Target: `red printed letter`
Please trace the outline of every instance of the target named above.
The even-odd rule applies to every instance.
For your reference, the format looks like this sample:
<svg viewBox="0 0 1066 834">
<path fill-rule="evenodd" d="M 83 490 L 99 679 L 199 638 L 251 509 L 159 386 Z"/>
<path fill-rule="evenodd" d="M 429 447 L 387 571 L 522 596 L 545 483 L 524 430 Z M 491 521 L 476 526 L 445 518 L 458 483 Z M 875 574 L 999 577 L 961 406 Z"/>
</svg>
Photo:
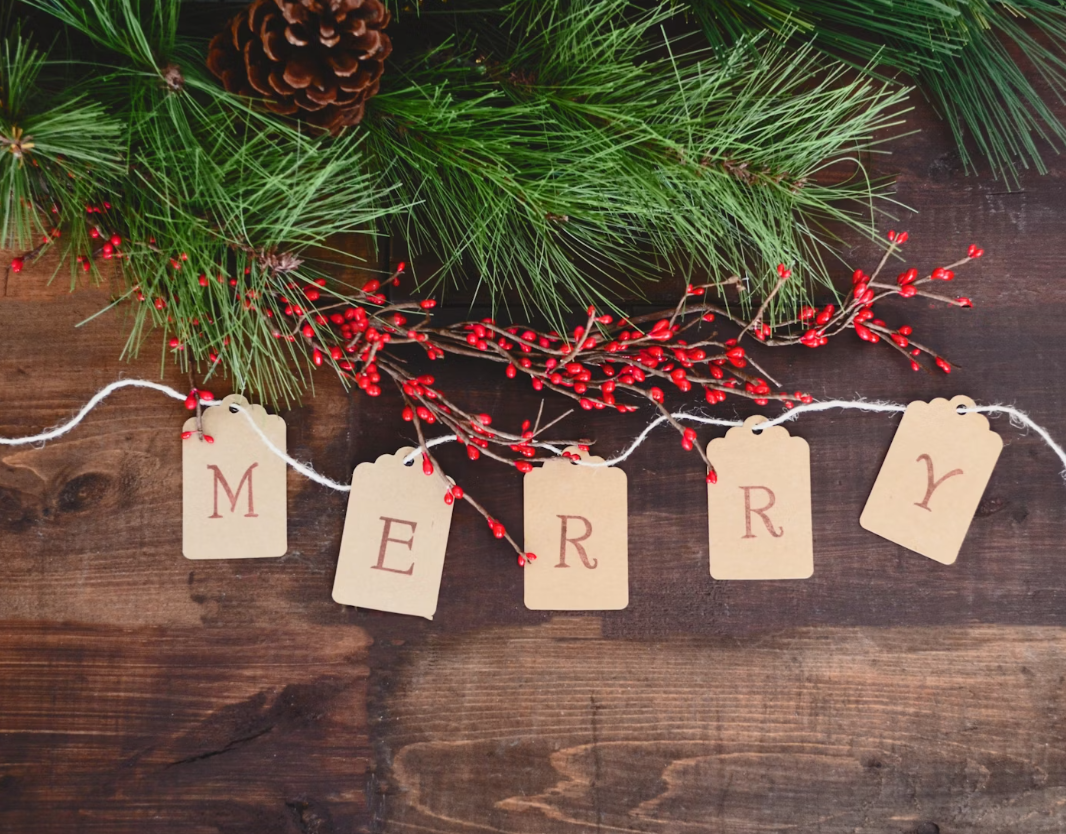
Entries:
<svg viewBox="0 0 1066 834">
<path fill-rule="evenodd" d="M 586 550 L 580 543 L 592 536 L 592 526 L 589 520 L 583 516 L 559 515 L 561 522 L 560 561 L 555 567 L 560 568 L 570 567 L 566 564 L 566 548 L 567 542 L 574 545 L 582 562 L 586 568 L 595 569 L 598 564 L 598 560 L 589 560 Z M 582 521 L 585 526 L 584 534 L 575 538 L 568 538 L 567 531 L 569 519 L 576 519 Z"/>
<path fill-rule="evenodd" d="M 217 465 L 207 465 L 208 469 L 212 470 L 214 475 L 214 513 L 208 518 L 223 518 L 218 509 L 218 488 L 220 482 L 231 505 L 231 513 L 235 511 L 240 494 L 246 481 L 248 485 L 248 511 L 244 517 L 258 517 L 254 510 L 252 472 L 259 464 L 253 463 L 245 472 L 238 485 L 236 493 L 233 492 Z"/>
<path fill-rule="evenodd" d="M 742 538 L 753 538 L 751 519 L 752 513 L 759 515 L 771 536 L 776 538 L 783 535 L 783 528 L 775 529 L 767 513 L 775 504 L 776 498 L 772 490 L 764 486 L 742 486 L 741 488 L 744 492 L 745 518 L 746 533 Z M 764 491 L 769 496 L 769 502 L 761 508 L 752 508 L 750 491 L 756 489 Z"/>
<path fill-rule="evenodd" d="M 964 474 L 963 470 L 959 469 L 952 470 L 937 480 L 934 479 L 934 467 L 931 458 L 928 454 L 922 453 L 915 461 L 925 460 L 927 468 L 927 490 L 923 499 L 920 503 L 916 501 L 914 505 L 932 512 L 928 504 L 936 489 L 946 480 L 951 477 Z"/>
<path fill-rule="evenodd" d="M 416 522 L 386 517 L 379 517 L 385 522 L 377 562 L 372 568 L 406 575 L 413 575 L 413 563 L 405 570 L 385 567 L 384 562 L 386 554 L 387 544 L 391 542 L 406 545 L 409 550 L 413 549 L 413 539 L 417 524 Z M 395 539 L 390 537 L 392 523 L 403 524 L 410 526 L 412 535 L 410 539 L 406 540 Z"/>
</svg>

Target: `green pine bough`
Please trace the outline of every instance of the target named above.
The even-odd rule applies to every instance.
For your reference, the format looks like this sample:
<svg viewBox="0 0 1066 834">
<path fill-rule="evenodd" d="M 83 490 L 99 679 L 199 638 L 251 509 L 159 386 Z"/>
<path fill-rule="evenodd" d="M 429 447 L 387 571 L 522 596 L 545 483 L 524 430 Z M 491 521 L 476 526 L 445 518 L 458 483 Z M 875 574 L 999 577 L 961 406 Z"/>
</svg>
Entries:
<svg viewBox="0 0 1066 834">
<path fill-rule="evenodd" d="M 1039 145 L 1046 142 L 1056 151 L 1066 145 L 1066 128 L 1027 75 L 1038 77 L 1060 104 L 1066 91 L 1066 5 L 1056 0 L 752 0 L 684 0 L 717 51 L 728 51 L 754 34 L 769 30 L 798 43 L 811 44 L 830 59 L 855 66 L 863 73 L 907 78 L 921 89 L 949 125 L 965 170 L 976 171 L 983 160 L 995 176 L 1016 185 L 1021 172 L 1031 166 L 1041 173 L 1047 172 Z"/>
<path fill-rule="evenodd" d="M 817 285 L 828 285 L 828 265 L 841 230 L 872 237 L 877 205 L 891 206 L 885 183 L 871 182 L 862 164 L 902 119 L 905 90 L 869 75 L 856 75 L 789 37 L 757 36 L 719 51 L 676 34 L 676 9 L 670 0 L 648 5 L 625 0 L 549 0 L 478 9 L 466 27 L 453 11 L 403 22 L 420 37 L 396 38 L 397 50 L 363 124 L 336 139 L 315 136 L 223 90 L 202 65 L 208 33 L 185 30 L 181 0 L 24 0 L 44 21 L 54 47 L 48 63 L 30 46 L 34 32 L 8 32 L 0 129 L 8 153 L 0 154 L 6 247 L 61 245 L 70 268 L 94 273 L 104 260 L 119 264 L 127 288 L 119 299 L 131 320 L 127 353 L 136 354 L 152 329 L 163 330 L 165 355 L 202 377 L 228 370 L 237 389 L 253 389 L 270 401 L 292 401 L 311 383 L 313 363 L 299 341 L 301 329 L 318 327 L 314 316 L 292 327 L 293 291 L 315 286 L 323 307 L 342 303 L 347 288 L 327 274 L 352 257 L 339 243 L 346 235 L 399 236 L 412 250 L 435 254 L 442 267 L 422 278 L 423 288 L 468 281 L 496 307 L 510 297 L 560 323 L 569 309 L 611 305 L 616 286 L 668 271 L 743 287 L 732 303 L 747 311 L 757 308 L 777 285 L 779 263 L 793 273 L 760 314 L 766 324 L 791 318 Z"/>
<path fill-rule="evenodd" d="M 583 3 L 515 3 L 489 19 L 495 29 L 515 34 L 502 53 L 456 39 L 396 68 L 381 94 L 369 103 L 368 148 L 381 167 L 391 165 L 406 188 L 393 195 L 413 205 L 396 216 L 396 228 L 417 252 L 430 251 L 442 262 L 431 281 L 469 275 L 493 302 L 512 289 L 521 303 L 544 310 L 554 321 L 577 300 L 610 305 L 613 282 L 672 268 L 687 276 L 701 271 L 720 281 L 739 276 L 750 291 L 741 298 L 757 302 L 774 286 L 777 265 L 784 262 L 798 278 L 774 298 L 768 319 L 784 318 L 803 302 L 813 283 L 828 283 L 825 257 L 837 242 L 831 227 L 873 235 L 874 202 L 887 196 L 883 183 L 870 182 L 861 161 L 901 119 L 906 91 L 866 78 L 847 78 L 843 65 L 829 66 L 809 47 L 794 48 L 779 40 L 762 37 L 720 56 L 663 33 L 673 9 L 665 4 L 635 11 L 630 0 L 595 0 Z"/>
<path fill-rule="evenodd" d="M 336 140 L 312 137 L 222 90 L 204 67 L 200 46 L 178 36 L 180 2 L 145 0 L 36 0 L 29 4 L 53 16 L 94 48 L 89 62 L 61 55 L 43 86 L 19 83 L 27 100 L 44 101 L 50 89 L 90 91 L 108 134 L 72 138 L 41 162 L 41 169 L 55 167 L 56 159 L 79 160 L 70 153 L 81 144 L 111 149 L 106 168 L 100 159 L 89 159 L 66 179 L 35 177 L 38 166 L 13 156 L 2 159 L 6 175 L 16 177 L 29 200 L 17 204 L 40 207 L 45 225 L 62 233 L 58 240 L 71 267 L 95 274 L 104 260 L 119 264 L 127 289 L 115 302 L 128 302 L 130 334 L 125 353 L 135 356 L 151 329 L 162 329 L 166 353 L 203 378 L 226 369 L 238 390 L 256 390 L 267 400 L 293 402 L 311 382 L 306 355 L 289 339 L 282 337 L 286 289 L 323 280 L 330 267 L 352 260 L 333 243 L 345 235 L 372 233 L 376 221 L 392 210 L 381 174 L 361 163 L 364 135 L 355 132 Z M 1 82 L 9 88 L 29 77 L 17 62 L 8 62 Z M 10 35 L 7 54 L 30 56 L 23 32 Z M 61 122 L 71 113 L 65 100 L 52 101 L 48 117 Z M 6 137 L 19 125 L 20 112 L 4 112 L 3 132 Z M 8 241 L 17 238 L 19 225 L 5 224 Z M 119 162 L 121 176 L 110 175 Z"/>
</svg>

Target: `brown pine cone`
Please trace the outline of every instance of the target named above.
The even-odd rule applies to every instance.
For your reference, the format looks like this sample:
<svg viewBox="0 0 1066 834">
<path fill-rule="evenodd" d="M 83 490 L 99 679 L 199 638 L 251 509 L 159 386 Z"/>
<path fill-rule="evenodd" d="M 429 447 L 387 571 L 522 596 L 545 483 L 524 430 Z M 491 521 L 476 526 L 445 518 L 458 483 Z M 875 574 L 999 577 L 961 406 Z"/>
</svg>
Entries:
<svg viewBox="0 0 1066 834">
<path fill-rule="evenodd" d="M 382 31 L 391 17 L 381 0 L 256 0 L 240 13 L 210 43 L 206 64 L 230 93 L 265 98 L 265 106 L 282 115 L 297 115 L 300 119 L 337 135 L 347 125 L 357 125 L 363 117 L 366 100 L 378 92 L 385 59 L 392 51 L 389 37 Z"/>
</svg>

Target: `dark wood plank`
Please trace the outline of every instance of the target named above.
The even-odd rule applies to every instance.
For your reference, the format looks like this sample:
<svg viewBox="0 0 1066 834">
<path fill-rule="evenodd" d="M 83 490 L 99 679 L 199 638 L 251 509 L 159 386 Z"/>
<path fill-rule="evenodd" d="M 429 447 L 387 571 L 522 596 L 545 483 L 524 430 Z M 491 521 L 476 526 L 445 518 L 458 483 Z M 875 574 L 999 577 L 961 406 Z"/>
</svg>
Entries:
<svg viewBox="0 0 1066 834">
<path fill-rule="evenodd" d="M 788 631 L 748 641 L 681 639 L 661 643 L 602 639 L 599 618 L 558 618 L 540 626 L 491 629 L 470 635 L 436 639 L 390 682 L 387 740 L 392 777 L 387 784 L 390 831 L 538 833 L 592 831 L 657 832 L 855 832 L 859 834 L 968 834 L 972 832 L 1061 832 L 1066 821 L 1066 733 L 1062 700 L 1066 629 L 989 627 L 926 629 L 825 628 Z"/>
<path fill-rule="evenodd" d="M 0 830 L 7 832 L 118 832 L 350 832 L 366 815 L 364 776 L 370 754 L 365 713 L 368 635 L 361 628 L 221 630 L 198 628 L 115 628 L 0 622 Z"/>
<path fill-rule="evenodd" d="M 437 619 L 432 622 L 340 607 L 329 599 L 345 500 L 290 473 L 290 552 L 280 560 L 190 564 L 180 555 L 180 403 L 124 391 L 99 409 L 70 437 L 44 447 L 0 450 L 0 831 L 470 831 L 546 831 L 610 826 L 627 830 L 764 830 L 936 832 L 1060 831 L 1066 826 L 1062 758 L 1066 574 L 1061 570 L 1066 507 L 1058 463 L 1041 443 L 997 421 L 1008 443 L 957 565 L 942 567 L 863 532 L 856 521 L 897 422 L 889 417 L 832 414 L 798 423 L 814 454 L 816 576 L 802 583 L 715 583 L 707 573 L 706 506 L 699 463 L 667 431 L 654 436 L 625 466 L 630 479 L 631 606 L 624 611 L 567 620 L 525 610 L 513 557 L 464 506 L 456 511 Z M 952 287 L 976 301 L 972 312 L 908 303 L 885 305 L 961 366 L 951 376 L 914 374 L 888 353 L 846 338 L 822 350 L 767 354 L 770 373 L 819 397 L 917 398 L 967 393 L 980 401 L 1014 402 L 1065 441 L 1066 283 L 1060 279 L 1059 252 L 1066 250 L 1066 164 L 1057 160 L 1049 177 L 1025 176 L 1021 191 L 961 174 L 945 135 L 931 131 L 894 144 L 895 156 L 875 161 L 875 174 L 900 170 L 899 199 L 922 210 L 894 226 L 911 230 L 908 253 L 919 266 L 940 264 L 976 240 L 989 254 Z M 159 361 L 157 336 L 130 365 L 117 361 L 125 339 L 122 313 L 113 312 L 73 328 L 108 302 L 108 288 L 68 290 L 47 264 L 4 279 L 0 296 L 0 435 L 31 433 L 68 417 L 98 388 L 120 375 L 162 379 L 180 390 L 189 381 Z M 370 401 L 323 377 L 303 406 L 287 411 L 290 450 L 335 479 L 345 479 L 355 464 L 409 442 L 394 394 Z M 432 366 L 444 388 L 516 427 L 541 401 L 527 388 L 465 361 Z M 449 471 L 520 534 L 521 481 L 515 473 L 442 450 Z M 579 413 L 566 432 L 589 435 L 607 452 L 623 447 L 648 418 Z M 870 263 L 868 246 L 846 253 L 855 264 Z M 665 301 L 677 289 L 667 280 L 651 294 Z M 935 125 L 927 109 L 915 122 Z"/>
</svg>

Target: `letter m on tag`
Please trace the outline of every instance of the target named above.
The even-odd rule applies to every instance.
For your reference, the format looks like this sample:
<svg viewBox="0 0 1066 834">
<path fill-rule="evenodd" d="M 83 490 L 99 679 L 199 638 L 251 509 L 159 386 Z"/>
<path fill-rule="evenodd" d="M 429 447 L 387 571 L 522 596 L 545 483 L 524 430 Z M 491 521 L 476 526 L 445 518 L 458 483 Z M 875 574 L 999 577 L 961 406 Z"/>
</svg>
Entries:
<svg viewBox="0 0 1066 834">
<path fill-rule="evenodd" d="M 254 508 L 253 472 L 259 463 L 253 463 L 246 469 L 237 485 L 236 491 L 233 490 L 219 467 L 213 464 L 208 464 L 207 469 L 213 472 L 213 513 L 207 518 L 214 519 L 224 517 L 219 511 L 219 487 L 221 486 L 226 497 L 229 501 L 229 513 L 235 513 L 242 492 L 247 484 L 247 512 L 243 515 L 250 518 L 259 517 Z"/>
</svg>

